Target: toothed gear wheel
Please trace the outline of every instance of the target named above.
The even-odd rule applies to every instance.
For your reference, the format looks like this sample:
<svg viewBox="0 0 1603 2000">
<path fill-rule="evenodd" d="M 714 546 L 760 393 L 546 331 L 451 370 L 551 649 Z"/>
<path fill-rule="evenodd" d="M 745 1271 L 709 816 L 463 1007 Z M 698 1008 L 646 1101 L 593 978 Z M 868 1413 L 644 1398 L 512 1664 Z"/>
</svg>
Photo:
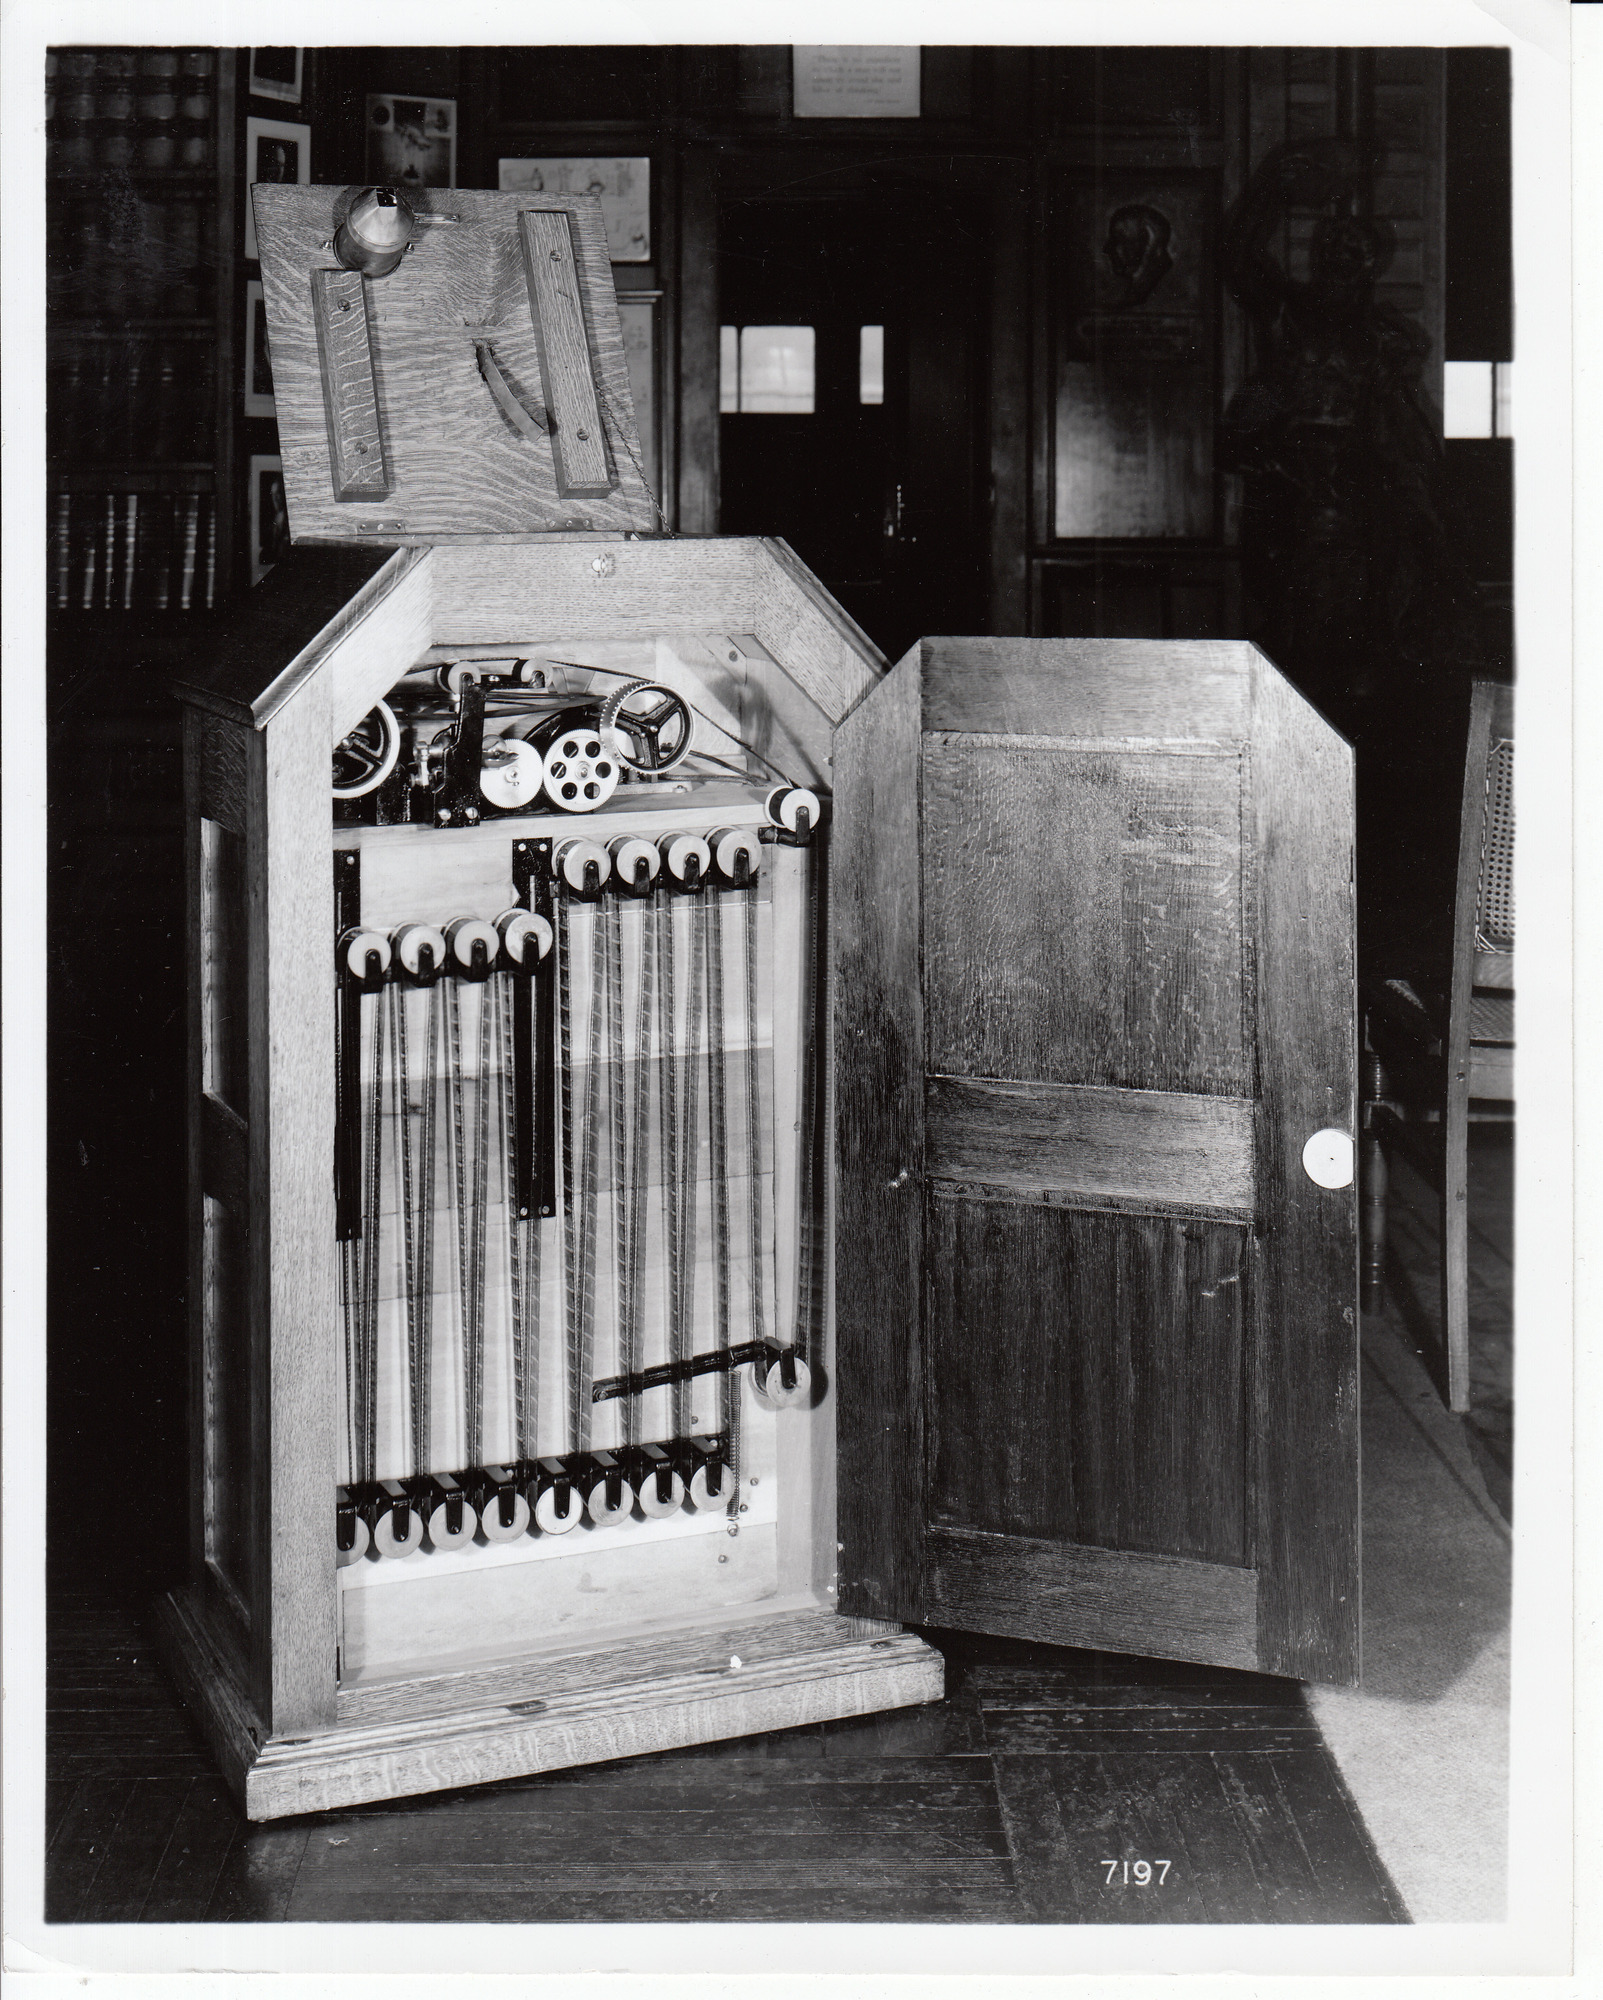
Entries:
<svg viewBox="0 0 1603 2000">
<path fill-rule="evenodd" d="M 627 768 L 634 772 L 656 776 L 672 771 L 689 755 L 693 738 L 693 713 L 687 701 L 673 689 L 661 683 L 642 679 L 624 684 L 604 699 L 599 715 L 603 739 Z"/>
</svg>

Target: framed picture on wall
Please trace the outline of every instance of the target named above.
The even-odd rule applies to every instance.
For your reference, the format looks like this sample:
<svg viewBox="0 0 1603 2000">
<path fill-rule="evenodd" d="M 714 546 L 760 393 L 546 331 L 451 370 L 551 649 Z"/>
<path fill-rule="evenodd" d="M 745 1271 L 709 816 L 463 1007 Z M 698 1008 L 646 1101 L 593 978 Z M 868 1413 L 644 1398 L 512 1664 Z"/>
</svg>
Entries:
<svg viewBox="0 0 1603 2000">
<path fill-rule="evenodd" d="M 389 186 L 450 188 L 456 186 L 456 101 L 373 93 L 367 97 L 367 180 Z"/>
<path fill-rule="evenodd" d="M 255 260 L 258 256 L 250 189 L 257 182 L 307 185 L 310 181 L 310 126 L 249 117 L 246 122 L 245 218 L 245 258 Z"/>
<path fill-rule="evenodd" d="M 243 387 L 245 416 L 252 418 L 274 418 L 276 414 L 262 283 L 258 280 L 249 280 L 246 287 Z"/>
<path fill-rule="evenodd" d="M 249 93 L 253 96 L 270 99 L 297 106 L 302 102 L 304 49 L 283 47 L 254 47 L 250 50 Z"/>
<path fill-rule="evenodd" d="M 498 186 L 501 191 L 594 194 L 600 199 L 607 232 L 609 256 L 613 263 L 650 262 L 650 157 L 543 157 L 539 158 L 502 158 L 498 164 Z"/>
<path fill-rule="evenodd" d="M 280 456 L 253 453 L 249 462 L 249 530 L 250 582 L 254 587 L 290 550 L 290 532 Z"/>
</svg>

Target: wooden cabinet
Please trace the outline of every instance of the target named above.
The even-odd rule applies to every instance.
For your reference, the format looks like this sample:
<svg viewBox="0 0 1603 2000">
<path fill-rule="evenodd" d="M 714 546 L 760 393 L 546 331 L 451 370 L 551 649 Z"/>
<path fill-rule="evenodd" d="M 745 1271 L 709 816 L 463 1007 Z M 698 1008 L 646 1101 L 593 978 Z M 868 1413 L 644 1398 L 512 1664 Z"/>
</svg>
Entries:
<svg viewBox="0 0 1603 2000">
<path fill-rule="evenodd" d="M 591 200 L 441 191 L 393 273 L 356 280 L 333 257 L 354 190 L 256 190 L 292 529 L 309 547 L 275 568 L 211 663 L 186 683 L 194 1567 L 162 1613 L 168 1650 L 250 1815 L 266 1818 L 934 1699 L 941 1659 L 897 1621 L 920 1620 L 1339 1678 L 1353 1672 L 1356 1622 L 1355 1266 L 1351 1188 L 1316 1187 L 1301 1158 L 1315 1131 L 1351 1131 L 1350 773 L 1345 749 L 1250 648 L 924 641 L 893 671 L 781 543 L 651 537 L 599 211 Z"/>
</svg>

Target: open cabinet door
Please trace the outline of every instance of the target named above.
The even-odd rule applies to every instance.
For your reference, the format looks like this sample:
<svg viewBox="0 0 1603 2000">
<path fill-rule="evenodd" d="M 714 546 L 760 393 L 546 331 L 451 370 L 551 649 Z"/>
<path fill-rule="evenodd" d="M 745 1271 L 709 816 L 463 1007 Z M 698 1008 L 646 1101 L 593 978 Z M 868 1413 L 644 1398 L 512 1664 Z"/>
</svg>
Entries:
<svg viewBox="0 0 1603 2000">
<path fill-rule="evenodd" d="M 1359 1625 L 1352 761 L 1349 748 L 1256 649 L 1246 643 L 924 639 L 871 693 L 835 736 L 834 880 L 841 1611 L 1338 1682 L 1357 1678 Z"/>
</svg>

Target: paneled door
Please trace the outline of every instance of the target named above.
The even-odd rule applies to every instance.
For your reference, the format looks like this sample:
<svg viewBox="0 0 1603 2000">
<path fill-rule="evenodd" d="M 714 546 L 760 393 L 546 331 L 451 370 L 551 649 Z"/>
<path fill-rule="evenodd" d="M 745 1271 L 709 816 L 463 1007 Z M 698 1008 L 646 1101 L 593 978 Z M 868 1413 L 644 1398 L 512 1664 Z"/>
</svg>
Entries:
<svg viewBox="0 0 1603 2000">
<path fill-rule="evenodd" d="M 1245 642 L 921 640 L 836 735 L 834 864 L 841 1610 L 853 1613 L 1341 1682 L 1358 1675 L 1359 1623 L 1352 756 L 1348 744 Z"/>
</svg>

